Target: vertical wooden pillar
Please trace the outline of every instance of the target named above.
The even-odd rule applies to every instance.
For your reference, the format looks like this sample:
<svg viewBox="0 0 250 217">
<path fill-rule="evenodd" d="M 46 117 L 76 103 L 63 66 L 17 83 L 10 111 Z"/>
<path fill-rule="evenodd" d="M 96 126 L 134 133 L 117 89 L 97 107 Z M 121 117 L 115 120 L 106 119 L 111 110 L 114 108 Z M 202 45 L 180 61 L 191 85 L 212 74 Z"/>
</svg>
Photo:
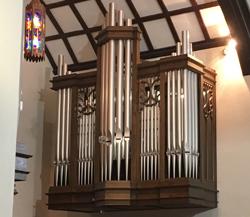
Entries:
<svg viewBox="0 0 250 217">
<path fill-rule="evenodd" d="M 214 106 L 213 115 L 213 120 L 212 124 L 213 128 L 213 147 L 212 151 L 213 159 L 213 181 L 215 185 L 215 189 L 217 189 L 217 144 L 216 146 L 217 142 L 217 131 L 216 125 L 217 127 L 216 119 L 217 121 L 216 113 L 217 115 L 216 108 L 216 87 L 214 86 L 213 94 L 214 94 L 213 102 Z M 214 85 L 216 85 L 215 83 Z"/>
<path fill-rule="evenodd" d="M 101 45 L 99 45 L 97 51 L 97 68 L 96 87 L 96 125 L 95 127 L 96 131 L 95 135 L 95 139 L 94 156 L 93 155 L 94 161 L 94 184 L 96 184 L 100 182 L 100 159 L 101 155 L 100 150 L 99 136 L 101 135 L 100 130 L 100 110 L 102 105 L 100 105 L 100 97 L 101 79 L 101 54 L 102 56 L 101 49 Z"/>
<path fill-rule="evenodd" d="M 203 93 L 203 89 L 204 81 L 203 76 L 204 75 L 200 74 L 198 76 L 198 102 L 199 120 L 198 125 L 199 135 L 198 142 L 199 140 L 198 146 L 199 144 L 199 177 L 203 183 L 206 179 L 207 175 L 207 169 L 206 150 L 206 146 L 205 142 L 206 140 L 205 135 L 206 137 L 205 127 L 205 123 L 203 107 L 204 106 Z"/>
<path fill-rule="evenodd" d="M 71 112 L 71 125 L 70 142 L 69 167 L 69 183 L 70 187 L 74 187 L 77 186 L 78 168 L 78 161 L 77 163 L 78 158 L 79 148 L 77 139 L 79 135 L 78 134 L 78 126 L 77 115 L 78 93 L 78 89 L 75 85 L 73 88 L 72 86 L 72 93 Z"/>
<path fill-rule="evenodd" d="M 161 72 L 160 75 L 160 166 L 159 168 L 160 180 L 163 181 L 165 180 L 166 172 L 166 139 L 168 135 L 167 136 L 166 123 L 167 116 L 166 113 L 166 77 L 165 72 Z"/>
<path fill-rule="evenodd" d="M 131 182 L 132 184 L 136 184 L 138 181 L 140 177 L 140 140 L 141 136 L 140 125 L 140 119 L 139 98 L 139 86 L 138 71 L 137 64 L 139 64 L 140 60 L 140 33 L 137 31 L 134 32 L 133 47 L 133 58 L 132 81 L 132 120 L 131 141 L 131 146 L 130 144 L 131 150 Z"/>
</svg>

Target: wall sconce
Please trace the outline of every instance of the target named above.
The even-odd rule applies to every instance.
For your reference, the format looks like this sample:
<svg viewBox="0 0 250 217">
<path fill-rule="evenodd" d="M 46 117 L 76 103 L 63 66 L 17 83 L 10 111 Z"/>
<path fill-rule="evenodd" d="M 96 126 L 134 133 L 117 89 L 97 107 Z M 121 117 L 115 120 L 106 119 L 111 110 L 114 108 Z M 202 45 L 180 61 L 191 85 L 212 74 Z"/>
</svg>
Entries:
<svg viewBox="0 0 250 217">
<path fill-rule="evenodd" d="M 25 13 L 25 35 L 24 54 L 24 58 L 29 61 L 37 62 L 44 61 L 45 57 L 45 7 L 41 4 L 40 0 L 32 0 L 31 3 L 26 6 Z"/>
<path fill-rule="evenodd" d="M 229 40 L 228 44 L 224 50 L 224 55 L 226 55 L 233 51 L 233 49 L 234 51 L 237 45 L 237 41 L 236 40 L 232 38 L 232 39 Z"/>
</svg>

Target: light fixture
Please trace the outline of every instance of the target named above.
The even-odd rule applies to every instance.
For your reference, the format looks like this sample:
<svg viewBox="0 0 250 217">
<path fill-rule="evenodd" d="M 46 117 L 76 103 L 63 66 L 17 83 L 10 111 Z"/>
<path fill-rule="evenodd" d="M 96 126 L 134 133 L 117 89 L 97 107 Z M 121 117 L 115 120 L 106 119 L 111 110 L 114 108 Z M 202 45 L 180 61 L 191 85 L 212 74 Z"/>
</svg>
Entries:
<svg viewBox="0 0 250 217">
<path fill-rule="evenodd" d="M 237 45 L 237 41 L 235 39 L 231 38 L 228 43 L 225 49 L 224 50 L 224 55 L 226 55 L 231 52 L 234 51 L 235 51 L 235 49 Z"/>
<path fill-rule="evenodd" d="M 26 6 L 25 13 L 25 35 L 24 52 L 24 56 L 26 60 L 35 62 L 42 61 L 45 59 L 45 7 L 41 4 L 40 0 L 32 0 L 31 3 Z"/>
</svg>

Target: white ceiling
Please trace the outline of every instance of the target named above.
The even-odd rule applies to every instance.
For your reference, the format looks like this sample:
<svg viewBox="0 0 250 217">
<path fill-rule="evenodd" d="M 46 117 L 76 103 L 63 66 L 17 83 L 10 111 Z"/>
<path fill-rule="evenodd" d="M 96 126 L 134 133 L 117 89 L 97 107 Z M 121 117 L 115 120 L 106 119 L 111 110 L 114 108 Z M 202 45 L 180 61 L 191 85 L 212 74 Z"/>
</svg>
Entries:
<svg viewBox="0 0 250 217">
<path fill-rule="evenodd" d="M 175 45 L 175 41 L 167 21 L 164 16 L 155 20 L 152 20 L 142 23 L 146 30 L 154 49 L 157 49 L 174 46 Z M 188 30 L 191 32 L 190 37 L 192 42 L 197 42 L 205 39 L 197 18 L 197 14 L 190 12 L 172 16 L 171 15 L 171 20 L 180 38 L 181 38 L 181 30 Z M 210 38 L 215 38 L 225 36 L 226 30 L 222 33 L 222 28 L 227 29 L 227 26 L 219 6 L 201 10 L 199 12 L 207 28 Z M 85 0 L 74 4 L 89 29 L 102 25 L 104 20 L 104 16 L 96 1 L 98 0 Z M 52 8 L 50 9 L 52 14 L 64 33 L 68 33 L 76 31 L 83 30 L 83 28 L 71 9 L 68 5 L 65 6 Z M 88 62 L 96 59 L 96 55 L 92 47 L 86 34 L 84 35 L 79 35 L 67 38 L 69 44 L 73 50 L 78 62 Z M 145 17 L 164 13 L 156 0 L 131 0 L 135 7 L 140 17 Z M 56 40 L 48 40 L 46 43 L 49 50 L 55 62 L 57 62 L 57 56 L 59 53 L 65 55 L 65 59 L 69 65 L 70 64 L 74 63 L 64 43 L 59 37 L 54 37 Z M 184 8 L 189 8 L 192 6 L 189 0 L 162 0 L 168 11 L 172 12 Z M 133 14 L 125 0 L 112 0 L 115 4 L 116 10 L 123 10 L 126 18 L 134 18 Z M 58 36 L 58 32 L 47 15 L 46 26 L 46 36 Z M 148 47 L 142 35 L 141 46 L 141 51 L 148 51 Z M 50 4 L 65 1 L 59 0 L 44 0 L 45 4 L 49 5 Z M 204 4 L 210 2 L 214 2 L 214 0 L 196 0 L 197 4 Z M 111 1 L 109 0 L 100 0 L 108 11 L 108 6 Z M 99 32 L 91 32 L 90 36 L 96 37 Z M 211 24 L 211 17 L 214 17 L 213 21 Z"/>
</svg>

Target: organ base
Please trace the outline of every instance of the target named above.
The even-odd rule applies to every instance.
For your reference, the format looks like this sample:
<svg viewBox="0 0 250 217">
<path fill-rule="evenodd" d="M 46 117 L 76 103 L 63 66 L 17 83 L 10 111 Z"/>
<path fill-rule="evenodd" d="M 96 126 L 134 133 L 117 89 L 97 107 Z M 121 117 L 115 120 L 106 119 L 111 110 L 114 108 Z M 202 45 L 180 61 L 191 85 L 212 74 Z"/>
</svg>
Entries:
<svg viewBox="0 0 250 217">
<path fill-rule="evenodd" d="M 85 212 L 99 212 L 118 211 L 141 210 L 169 209 L 182 208 L 194 208 L 194 212 L 198 213 L 202 209 L 209 209 L 217 207 L 217 191 L 215 186 L 209 182 L 205 184 L 198 180 L 182 178 L 164 180 L 163 182 L 155 181 L 149 181 L 136 184 L 133 184 L 129 181 L 122 181 L 118 182 L 114 181 L 96 184 L 94 189 L 93 186 L 77 187 L 73 188 L 69 187 L 51 187 L 48 194 L 49 200 L 49 209 L 58 210 L 67 210 Z"/>
</svg>

